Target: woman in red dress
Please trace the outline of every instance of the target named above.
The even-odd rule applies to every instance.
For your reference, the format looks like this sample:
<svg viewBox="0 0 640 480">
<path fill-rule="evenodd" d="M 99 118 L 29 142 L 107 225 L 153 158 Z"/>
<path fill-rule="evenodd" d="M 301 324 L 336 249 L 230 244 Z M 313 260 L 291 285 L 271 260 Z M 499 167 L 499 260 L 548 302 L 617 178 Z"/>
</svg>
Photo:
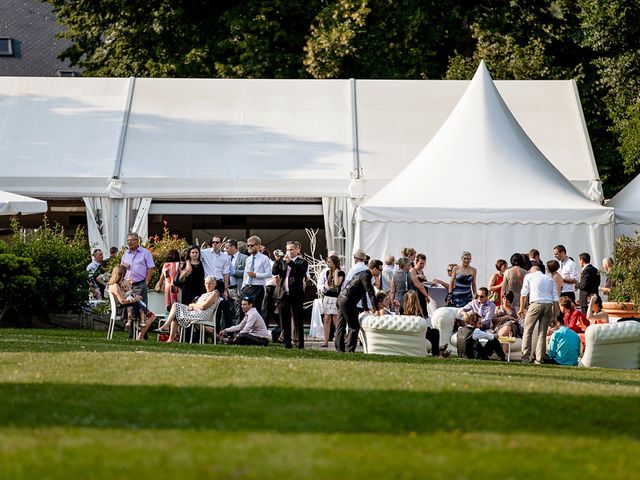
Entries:
<svg viewBox="0 0 640 480">
<path fill-rule="evenodd" d="M 489 299 L 493 301 L 498 308 L 500 306 L 502 297 L 502 291 L 501 285 L 504 279 L 504 273 L 507 267 L 507 261 L 503 259 L 498 259 L 495 265 L 496 271 L 491 277 L 489 281 L 488 287 L 489 293 L 490 291 Z"/>
<path fill-rule="evenodd" d="M 155 287 L 156 292 L 164 291 L 165 304 L 167 311 L 170 311 L 172 304 L 178 301 L 179 289 L 178 287 L 174 286 L 174 281 L 178 273 L 179 263 L 180 260 L 178 250 L 173 249 L 168 252 L 166 261 L 163 266 L 160 277 Z"/>
</svg>

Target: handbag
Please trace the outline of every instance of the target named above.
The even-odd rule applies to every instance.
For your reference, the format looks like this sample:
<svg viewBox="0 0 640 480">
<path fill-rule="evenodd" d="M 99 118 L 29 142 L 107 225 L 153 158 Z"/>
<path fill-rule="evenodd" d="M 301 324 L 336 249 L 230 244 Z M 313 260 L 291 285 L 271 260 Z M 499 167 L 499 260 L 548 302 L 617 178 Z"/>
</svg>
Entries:
<svg viewBox="0 0 640 480">
<path fill-rule="evenodd" d="M 445 298 L 445 305 L 448 307 L 454 307 L 453 299 L 453 295 L 452 292 L 449 292 Z"/>
</svg>

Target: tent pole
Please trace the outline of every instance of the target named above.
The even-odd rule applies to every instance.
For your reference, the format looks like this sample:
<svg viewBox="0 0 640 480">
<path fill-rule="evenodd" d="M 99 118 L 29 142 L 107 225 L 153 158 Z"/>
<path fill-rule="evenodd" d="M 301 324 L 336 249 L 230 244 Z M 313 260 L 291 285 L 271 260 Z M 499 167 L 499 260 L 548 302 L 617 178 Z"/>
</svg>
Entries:
<svg viewBox="0 0 640 480">
<path fill-rule="evenodd" d="M 360 179 L 361 175 L 359 152 L 358 133 L 357 108 L 356 89 L 356 79 L 350 77 L 351 99 L 352 134 L 353 150 L 353 169 L 352 178 L 356 179 Z"/>
<path fill-rule="evenodd" d="M 127 100 L 123 114 L 122 128 L 120 134 L 117 153 L 112 178 L 117 179 L 120 177 L 120 173 L 124 151 L 124 148 L 130 115 L 136 78 L 134 77 L 130 77 L 128 94 L 127 96 Z"/>
</svg>

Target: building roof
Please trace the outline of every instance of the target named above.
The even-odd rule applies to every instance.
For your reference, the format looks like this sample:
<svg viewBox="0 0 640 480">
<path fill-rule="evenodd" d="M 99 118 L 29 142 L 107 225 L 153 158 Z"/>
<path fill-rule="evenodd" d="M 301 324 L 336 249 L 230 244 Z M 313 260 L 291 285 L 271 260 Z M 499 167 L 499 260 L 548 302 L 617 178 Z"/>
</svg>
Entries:
<svg viewBox="0 0 640 480">
<path fill-rule="evenodd" d="M 56 38 L 56 34 L 64 30 L 63 26 L 58 22 L 50 4 L 32 0 L 3 0 L 0 18 L 0 37 L 12 38 L 13 56 L 0 56 L 0 76 L 55 76 L 59 70 L 70 70 L 69 61 L 63 62 L 57 58 L 61 51 L 69 45 L 68 41 Z"/>
</svg>

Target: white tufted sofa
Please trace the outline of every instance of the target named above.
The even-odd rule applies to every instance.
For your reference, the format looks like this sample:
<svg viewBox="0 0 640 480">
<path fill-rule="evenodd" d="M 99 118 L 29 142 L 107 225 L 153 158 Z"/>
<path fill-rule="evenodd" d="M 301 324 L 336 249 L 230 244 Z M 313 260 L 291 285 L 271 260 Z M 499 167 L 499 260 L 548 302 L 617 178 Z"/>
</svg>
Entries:
<svg viewBox="0 0 640 480">
<path fill-rule="evenodd" d="M 392 315 L 376 316 L 372 314 L 364 314 L 360 319 L 361 326 L 360 337 L 365 353 L 388 355 L 421 356 L 425 356 L 431 347 L 425 336 L 427 328 L 427 322 L 424 318 L 416 316 Z"/>
<path fill-rule="evenodd" d="M 583 356 L 580 362 L 580 366 L 587 367 L 602 367 L 628 369 L 638 369 L 640 365 L 640 322 L 632 321 L 626 321 L 615 323 L 590 325 L 585 331 L 585 348 Z"/>
</svg>

